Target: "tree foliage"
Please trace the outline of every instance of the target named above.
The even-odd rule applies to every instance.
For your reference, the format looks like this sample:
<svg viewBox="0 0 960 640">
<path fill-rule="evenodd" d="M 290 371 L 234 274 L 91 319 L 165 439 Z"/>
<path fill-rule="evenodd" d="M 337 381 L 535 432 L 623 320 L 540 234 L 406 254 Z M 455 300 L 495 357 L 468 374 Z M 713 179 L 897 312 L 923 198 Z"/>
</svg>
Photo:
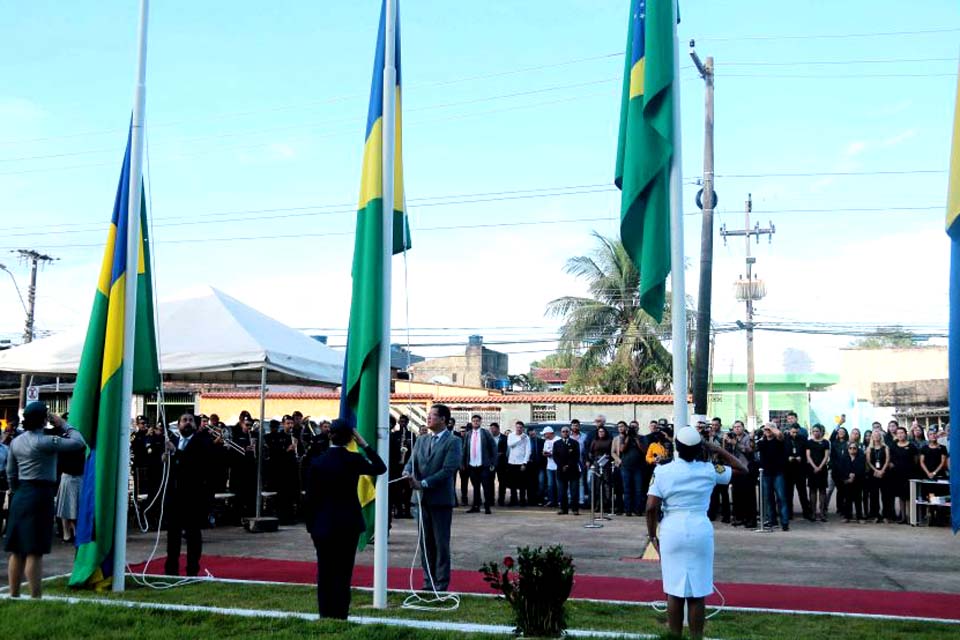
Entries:
<svg viewBox="0 0 960 640">
<path fill-rule="evenodd" d="M 560 351 L 576 359 L 567 389 L 576 392 L 631 393 L 661 393 L 672 382 L 672 355 L 661 343 L 669 334 L 671 311 L 669 302 L 665 310 L 663 322 L 660 326 L 640 308 L 639 299 L 640 274 L 619 241 L 593 233 L 598 245 L 590 255 L 570 258 L 565 265 L 565 272 L 586 280 L 590 297 L 565 296 L 548 303 L 547 314 L 564 318 L 560 340 Z"/>
<path fill-rule="evenodd" d="M 905 348 L 912 348 L 918 346 L 921 339 L 910 331 L 906 330 L 899 326 L 880 328 L 875 332 L 856 341 L 851 345 L 855 348 L 864 349 Z"/>
</svg>

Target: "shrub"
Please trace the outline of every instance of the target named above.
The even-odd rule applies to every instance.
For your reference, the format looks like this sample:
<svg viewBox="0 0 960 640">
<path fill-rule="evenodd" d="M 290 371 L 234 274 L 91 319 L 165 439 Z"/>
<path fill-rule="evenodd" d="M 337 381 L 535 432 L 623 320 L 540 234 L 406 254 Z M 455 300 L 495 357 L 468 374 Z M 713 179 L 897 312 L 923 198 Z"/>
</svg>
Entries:
<svg viewBox="0 0 960 640">
<path fill-rule="evenodd" d="M 565 604 L 571 593 L 575 571 L 572 557 L 564 553 L 562 545 L 552 545 L 545 550 L 541 547 L 534 548 L 528 547 L 518 548 L 516 560 L 509 556 L 504 558 L 501 565 L 495 562 L 489 562 L 480 569 L 485 581 L 510 604 L 514 612 L 515 632 L 524 636 L 559 637 L 567 627 Z"/>
</svg>

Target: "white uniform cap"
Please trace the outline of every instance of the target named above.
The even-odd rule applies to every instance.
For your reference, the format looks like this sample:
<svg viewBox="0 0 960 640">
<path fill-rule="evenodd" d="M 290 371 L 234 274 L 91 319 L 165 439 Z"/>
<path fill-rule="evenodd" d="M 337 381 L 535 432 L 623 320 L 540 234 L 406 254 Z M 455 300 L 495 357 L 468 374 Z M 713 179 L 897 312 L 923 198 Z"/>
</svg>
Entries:
<svg viewBox="0 0 960 640">
<path fill-rule="evenodd" d="M 542 432 L 543 434 L 554 433 L 554 429 L 552 427 L 548 426 L 544 428 Z"/>
<path fill-rule="evenodd" d="M 676 440 L 681 443 L 688 446 L 694 446 L 698 444 L 702 441 L 701 435 L 697 429 L 691 426 L 687 426 L 679 430 L 676 435 Z"/>
</svg>

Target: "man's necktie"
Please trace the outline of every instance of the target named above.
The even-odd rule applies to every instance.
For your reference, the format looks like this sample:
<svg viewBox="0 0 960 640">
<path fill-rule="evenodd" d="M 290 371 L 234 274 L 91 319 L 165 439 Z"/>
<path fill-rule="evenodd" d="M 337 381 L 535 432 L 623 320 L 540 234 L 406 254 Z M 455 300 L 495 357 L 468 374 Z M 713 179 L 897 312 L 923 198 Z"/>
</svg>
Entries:
<svg viewBox="0 0 960 640">
<path fill-rule="evenodd" d="M 476 459 L 479 454 L 479 431 L 475 429 L 473 433 L 472 444 L 472 458 Z"/>
</svg>

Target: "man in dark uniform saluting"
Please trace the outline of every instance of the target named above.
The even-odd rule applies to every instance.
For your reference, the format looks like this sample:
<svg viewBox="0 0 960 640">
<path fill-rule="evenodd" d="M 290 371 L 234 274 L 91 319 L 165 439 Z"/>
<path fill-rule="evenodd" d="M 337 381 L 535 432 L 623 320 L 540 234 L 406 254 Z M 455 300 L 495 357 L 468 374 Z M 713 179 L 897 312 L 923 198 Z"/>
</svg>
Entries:
<svg viewBox="0 0 960 640">
<path fill-rule="evenodd" d="M 361 475 L 376 476 L 387 472 L 386 466 L 375 450 L 345 420 L 333 420 L 329 433 L 330 445 L 326 452 L 311 459 L 306 475 L 306 524 L 313 540 L 317 555 L 317 598 L 320 617 L 346 619 L 349 611 L 351 580 L 359 537 L 366 528 L 358 496 L 358 482 Z M 346 449 L 351 442 L 356 442 L 364 455 Z"/>
</svg>

